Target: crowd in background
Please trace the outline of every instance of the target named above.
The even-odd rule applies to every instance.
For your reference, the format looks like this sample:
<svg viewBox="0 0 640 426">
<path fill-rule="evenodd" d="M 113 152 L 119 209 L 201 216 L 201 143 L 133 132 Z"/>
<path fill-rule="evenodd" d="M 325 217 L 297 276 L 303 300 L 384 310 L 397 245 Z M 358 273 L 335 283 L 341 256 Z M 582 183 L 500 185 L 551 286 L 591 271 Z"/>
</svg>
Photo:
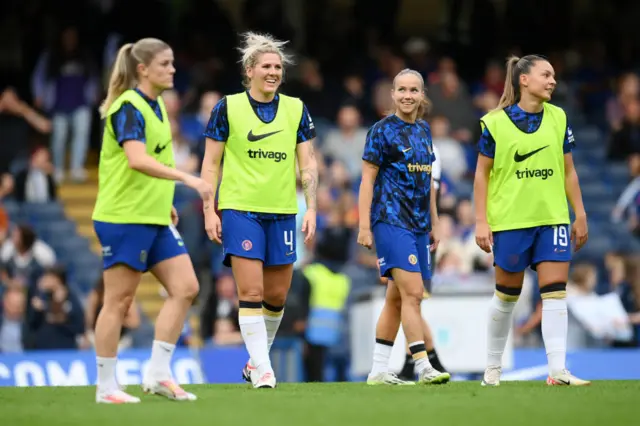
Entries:
<svg viewBox="0 0 640 426">
<path fill-rule="evenodd" d="M 301 335 L 309 299 L 299 272 L 319 255 L 339 266 L 351 279 L 353 293 L 379 286 L 375 254 L 354 244 L 358 221 L 357 200 L 363 147 L 368 128 L 390 110 L 392 79 L 401 70 L 409 66 L 422 74 L 432 106 L 428 119 L 443 169 L 440 200 L 442 241 L 435 260 L 435 289 L 480 284 L 493 287 L 492 258 L 475 245 L 472 184 L 477 156 L 475 145 L 480 133 L 478 118 L 496 106 L 503 89 L 506 50 L 487 58 L 476 75 L 460 68 L 460 60 L 435 41 L 425 37 L 397 37 L 374 17 L 354 18 L 352 32 L 376 28 L 378 36 L 358 41 L 366 47 L 356 51 L 355 41 L 338 48 L 338 62 L 327 53 L 332 36 L 323 43 L 309 40 L 297 57 L 297 64 L 287 72 L 282 92 L 303 99 L 316 126 L 320 184 L 318 190 L 318 237 L 314 246 L 299 245 L 293 288 L 281 334 Z M 99 148 L 101 127 L 97 113 L 109 67 L 120 44 L 145 34 L 164 37 L 176 47 L 176 88 L 163 94 L 173 131 L 176 168 L 199 174 L 203 153 L 203 132 L 213 106 L 225 95 L 242 89 L 234 49 L 237 30 L 225 12 L 211 1 L 199 17 L 188 11 L 183 17 L 210 29 L 170 37 L 165 29 L 141 33 L 146 24 L 127 32 L 123 15 L 95 28 L 96 33 L 87 33 L 87 22 L 61 20 L 39 2 L 40 8 L 2 16 L 3 30 L 17 29 L 26 15 L 34 23 L 45 22 L 48 38 L 25 33 L 0 52 L 0 62 L 23 61 L 5 74 L 10 77 L 0 93 L 0 198 L 42 203 L 56 199 L 57 186 L 64 182 L 87 182 L 87 168 L 97 166 L 87 160 L 87 153 Z M 0 210 L 0 256 L 1 262 L 0 353 L 29 349 L 90 347 L 90 331 L 99 305 L 100 286 L 84 301 L 70 293 L 64 272 L 56 267 L 56 255 L 27 224 L 16 224 Z M 595 125 L 603 136 L 607 162 L 627 165 L 630 178 L 611 215 L 612 222 L 626 225 L 629 239 L 640 237 L 640 63 L 614 63 L 600 41 L 585 40 L 585 49 L 556 49 L 549 55 L 559 83 L 552 102 L 564 107 L 575 129 L 579 122 Z M 231 272 L 221 266 L 221 248 L 206 240 L 198 196 L 178 185 L 175 203 L 181 216 L 179 231 L 203 278 L 199 307 L 202 338 L 209 344 L 235 344 L 241 342 L 237 319 L 237 298 Z M 631 323 L 640 325 L 640 253 L 627 253 L 612 247 L 598 259 L 584 259 L 572 268 L 569 297 L 612 292 L 618 294 Z M 516 335 L 518 345 L 539 345 L 540 311 L 534 276 L 528 274 Z M 280 2 L 261 0 L 244 10 L 243 20 L 249 27 L 287 38 L 294 31 L 282 20 L 269 20 L 281 11 Z M 631 342 L 593 340 L 579 323 L 575 346 L 637 345 L 637 332 Z M 140 311 L 134 307 L 128 317 L 127 330 L 140 328 Z M 301 189 L 298 196 L 301 212 L 305 207 Z M 576 136 L 577 151 L 582 143 Z"/>
</svg>

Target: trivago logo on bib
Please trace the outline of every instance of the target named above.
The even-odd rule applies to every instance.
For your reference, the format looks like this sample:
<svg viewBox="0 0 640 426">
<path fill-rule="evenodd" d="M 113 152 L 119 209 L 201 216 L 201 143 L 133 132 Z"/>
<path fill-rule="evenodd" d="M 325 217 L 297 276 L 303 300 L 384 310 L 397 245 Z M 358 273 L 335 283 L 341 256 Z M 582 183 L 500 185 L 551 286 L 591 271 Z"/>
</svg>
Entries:
<svg viewBox="0 0 640 426">
<path fill-rule="evenodd" d="M 285 152 L 262 150 L 264 149 L 248 149 L 247 152 L 250 159 L 263 159 L 272 160 L 275 162 L 279 162 L 287 159 L 287 155 Z"/>
<path fill-rule="evenodd" d="M 553 169 L 529 169 L 527 168 L 523 170 L 516 170 L 515 174 L 518 180 L 524 179 L 539 178 L 545 180 L 553 175 L 554 173 Z"/>
</svg>

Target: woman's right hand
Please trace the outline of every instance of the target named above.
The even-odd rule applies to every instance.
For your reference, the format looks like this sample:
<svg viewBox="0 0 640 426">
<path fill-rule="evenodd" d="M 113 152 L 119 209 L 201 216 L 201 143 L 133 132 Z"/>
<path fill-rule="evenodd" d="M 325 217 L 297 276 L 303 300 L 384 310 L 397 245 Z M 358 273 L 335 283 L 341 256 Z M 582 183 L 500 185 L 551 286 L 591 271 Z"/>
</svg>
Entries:
<svg viewBox="0 0 640 426">
<path fill-rule="evenodd" d="M 216 213 L 212 206 L 210 206 L 204 210 L 205 226 L 205 230 L 210 240 L 212 240 L 220 244 L 222 243 L 222 236 L 221 223 L 220 219 Z"/>
<path fill-rule="evenodd" d="M 203 201 L 208 201 L 212 200 L 213 196 L 213 189 L 211 185 L 202 179 L 192 175 L 188 175 L 184 180 L 184 184 L 198 192 Z"/>
<path fill-rule="evenodd" d="M 358 244 L 365 247 L 369 249 L 371 249 L 373 245 L 373 238 L 372 233 L 370 229 L 360 229 L 358 234 L 357 241 Z"/>
<path fill-rule="evenodd" d="M 476 243 L 481 249 L 487 253 L 491 253 L 493 244 L 493 237 L 492 232 L 487 222 L 477 222 L 475 232 Z"/>
</svg>

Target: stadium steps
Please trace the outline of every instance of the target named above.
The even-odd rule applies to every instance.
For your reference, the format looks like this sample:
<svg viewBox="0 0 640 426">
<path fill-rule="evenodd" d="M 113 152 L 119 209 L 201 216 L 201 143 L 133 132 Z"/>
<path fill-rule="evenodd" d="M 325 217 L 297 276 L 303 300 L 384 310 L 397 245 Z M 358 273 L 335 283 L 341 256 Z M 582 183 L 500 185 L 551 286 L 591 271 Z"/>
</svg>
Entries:
<svg viewBox="0 0 640 426">
<path fill-rule="evenodd" d="M 101 255 L 101 247 L 93 228 L 91 217 L 96 198 L 98 177 L 97 168 L 89 169 L 89 178 L 87 182 L 82 184 L 64 183 L 60 186 L 58 192 L 60 200 L 64 206 L 66 216 L 75 222 L 77 226 L 78 233 L 88 239 L 90 243 L 91 250 L 99 256 Z M 160 293 L 160 283 L 150 274 L 148 273 L 143 275 L 142 281 L 137 292 L 137 299 L 146 315 L 153 321 L 154 321 L 162 305 L 163 299 Z"/>
</svg>

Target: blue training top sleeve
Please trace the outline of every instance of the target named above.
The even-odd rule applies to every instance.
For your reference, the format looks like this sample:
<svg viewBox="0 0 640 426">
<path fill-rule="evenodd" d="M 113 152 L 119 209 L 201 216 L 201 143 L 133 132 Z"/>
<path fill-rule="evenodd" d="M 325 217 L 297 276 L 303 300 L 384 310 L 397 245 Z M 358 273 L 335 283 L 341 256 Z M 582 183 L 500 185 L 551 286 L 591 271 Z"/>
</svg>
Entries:
<svg viewBox="0 0 640 426">
<path fill-rule="evenodd" d="M 301 119 L 297 133 L 297 143 L 299 143 L 314 139 L 316 136 L 316 130 L 309 112 L 306 106 L 303 103 L 303 110 Z"/>
<path fill-rule="evenodd" d="M 207 138 L 222 142 L 226 142 L 229 137 L 229 124 L 227 112 L 227 106 L 226 97 L 224 97 L 216 104 L 211 113 L 210 118 L 205 131 L 203 135 Z"/>
<path fill-rule="evenodd" d="M 433 142 L 432 135 L 430 130 L 430 126 L 426 123 L 425 123 L 424 127 L 427 137 L 430 150 L 431 163 L 432 163 L 436 161 L 436 157 Z"/>
<path fill-rule="evenodd" d="M 384 135 L 379 125 L 373 125 L 368 132 L 366 138 L 363 156 L 363 160 L 379 166 L 383 163 L 384 149 Z"/>
<path fill-rule="evenodd" d="M 479 139 L 477 146 L 478 152 L 485 156 L 490 158 L 494 158 L 495 154 L 496 144 L 494 139 L 487 128 L 482 121 L 481 123 L 482 133 Z"/>
<path fill-rule="evenodd" d="M 119 110 L 114 113 L 111 117 L 111 122 L 115 137 L 120 145 L 127 141 L 134 140 L 146 143 L 145 128 L 145 121 L 142 113 L 138 110 L 130 103 L 127 102 L 122 104 Z"/>
<path fill-rule="evenodd" d="M 564 154 L 566 154 L 570 152 L 572 152 L 575 147 L 575 141 L 573 132 L 571 127 L 567 122 L 567 127 L 566 129 L 565 136 L 563 144 L 563 150 Z"/>
</svg>

